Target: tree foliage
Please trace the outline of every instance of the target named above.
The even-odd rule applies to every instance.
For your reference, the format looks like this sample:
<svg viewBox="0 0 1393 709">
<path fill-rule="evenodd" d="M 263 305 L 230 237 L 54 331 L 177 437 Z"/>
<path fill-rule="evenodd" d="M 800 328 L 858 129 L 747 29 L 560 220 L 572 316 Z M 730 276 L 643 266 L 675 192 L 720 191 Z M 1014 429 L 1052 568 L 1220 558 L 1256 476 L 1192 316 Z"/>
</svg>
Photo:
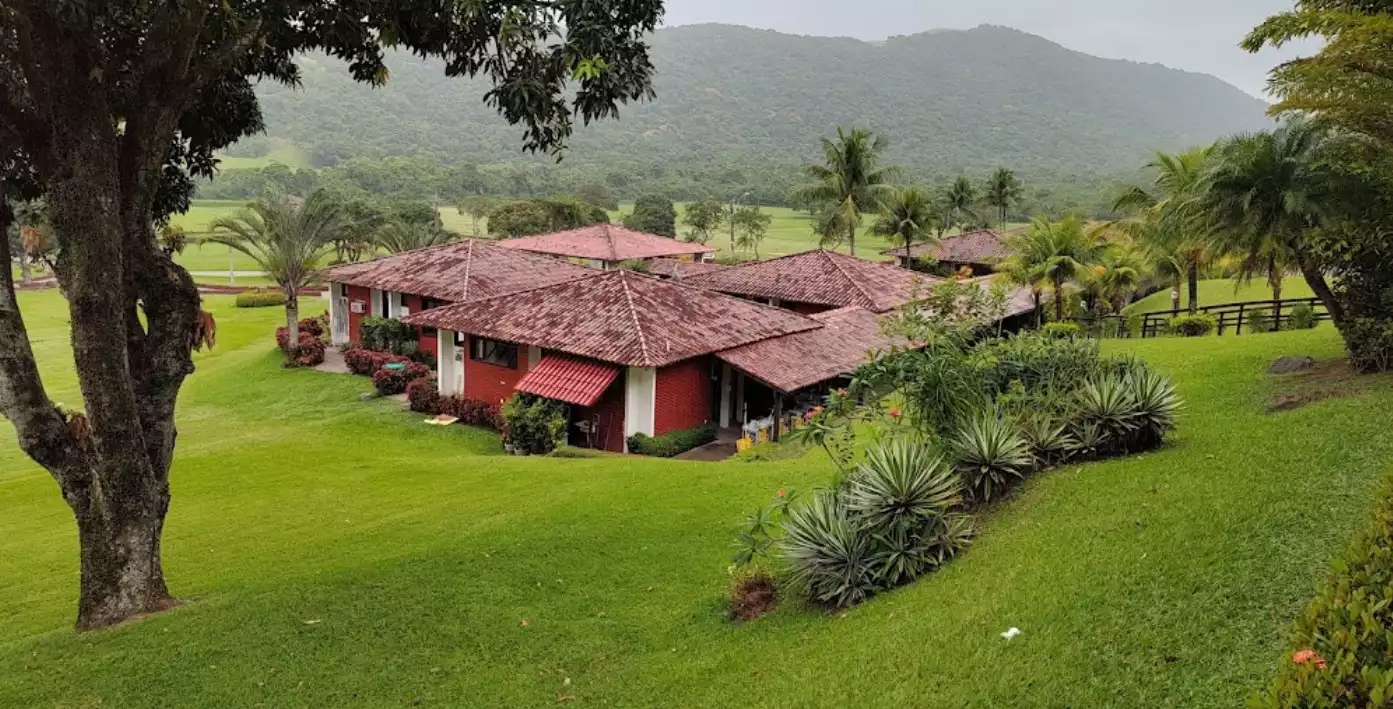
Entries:
<svg viewBox="0 0 1393 709">
<path fill-rule="evenodd" d="M 567 198 L 518 201 L 502 204 L 489 214 L 489 230 L 497 236 L 508 238 L 558 232 L 608 222 L 608 215 L 604 210 Z"/>
<path fill-rule="evenodd" d="M 675 205 L 670 198 L 658 195 L 644 195 L 636 201 L 633 211 L 623 217 L 623 222 L 625 227 L 641 232 L 676 238 L 677 233 Z"/>
<path fill-rule="evenodd" d="M 844 227 L 851 253 L 855 255 L 855 235 L 863 214 L 874 213 L 891 190 L 891 185 L 898 173 L 898 167 L 882 164 L 883 155 L 890 143 L 884 135 L 875 135 L 864 129 L 854 127 L 848 130 L 838 126 L 836 139 L 822 138 L 823 164 L 808 164 L 804 169 L 813 182 L 800 188 L 798 192 L 801 202 L 819 206 L 827 216 L 822 222 Z"/>
<path fill-rule="evenodd" d="M 708 198 L 687 205 L 683 211 L 682 223 L 690 228 L 686 236 L 687 240 L 702 244 L 708 243 L 714 235 L 714 231 L 719 228 L 724 218 L 724 205 L 718 201 Z"/>
</svg>

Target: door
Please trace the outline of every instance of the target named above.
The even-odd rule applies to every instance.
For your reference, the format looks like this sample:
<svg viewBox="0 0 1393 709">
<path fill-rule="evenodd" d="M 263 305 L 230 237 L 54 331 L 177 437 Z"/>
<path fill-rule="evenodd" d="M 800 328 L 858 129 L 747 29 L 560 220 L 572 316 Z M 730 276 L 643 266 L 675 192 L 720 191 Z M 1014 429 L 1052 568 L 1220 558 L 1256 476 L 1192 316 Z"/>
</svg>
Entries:
<svg viewBox="0 0 1393 709">
<path fill-rule="evenodd" d="M 349 303 L 347 293 L 347 286 L 343 284 L 334 284 L 332 294 L 332 324 L 331 338 L 333 343 L 343 343 L 349 341 Z"/>
</svg>

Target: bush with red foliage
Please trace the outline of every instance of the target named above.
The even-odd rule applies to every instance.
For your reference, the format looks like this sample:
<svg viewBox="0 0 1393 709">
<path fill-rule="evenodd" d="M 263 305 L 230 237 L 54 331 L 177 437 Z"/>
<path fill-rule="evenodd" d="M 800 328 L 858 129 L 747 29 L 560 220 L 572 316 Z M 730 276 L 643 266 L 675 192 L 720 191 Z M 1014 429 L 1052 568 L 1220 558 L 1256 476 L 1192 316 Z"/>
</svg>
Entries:
<svg viewBox="0 0 1393 709">
<path fill-rule="evenodd" d="M 456 396 L 440 397 L 439 406 L 439 413 L 455 417 L 462 424 L 487 428 L 494 430 L 502 430 L 502 419 L 500 407 L 478 399 L 473 399 Z"/>
<path fill-rule="evenodd" d="M 432 376 L 428 376 L 414 380 L 408 383 L 406 389 L 410 410 L 421 413 L 440 414 L 441 397 L 438 391 L 438 386 L 436 378 Z"/>
<path fill-rule="evenodd" d="M 393 356 L 389 353 L 381 352 L 356 347 L 345 350 L 343 355 L 346 366 L 352 374 L 364 376 L 371 376 Z"/>
<path fill-rule="evenodd" d="M 275 338 L 279 349 L 286 354 L 285 367 L 312 367 L 323 363 L 327 347 L 328 319 L 327 314 L 318 317 L 301 319 L 298 324 L 298 343 L 291 347 L 287 327 L 281 327 L 276 330 Z"/>
<path fill-rule="evenodd" d="M 425 365 L 413 362 L 408 358 L 390 355 L 372 375 L 374 385 L 379 395 L 390 396 L 405 393 L 408 384 L 415 380 L 431 376 L 431 370 Z M 386 366 L 400 364 L 399 368 Z"/>
</svg>

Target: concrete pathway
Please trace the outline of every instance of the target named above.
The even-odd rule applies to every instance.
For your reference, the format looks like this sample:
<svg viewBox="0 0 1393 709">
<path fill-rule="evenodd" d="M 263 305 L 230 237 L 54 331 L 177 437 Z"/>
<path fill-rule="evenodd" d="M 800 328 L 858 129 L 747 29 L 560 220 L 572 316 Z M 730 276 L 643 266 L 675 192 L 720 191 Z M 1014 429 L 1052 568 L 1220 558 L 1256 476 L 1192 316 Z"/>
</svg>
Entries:
<svg viewBox="0 0 1393 709">
<path fill-rule="evenodd" d="M 315 367 L 315 371 L 343 374 L 348 374 L 350 373 L 344 360 L 342 352 L 335 346 L 330 346 L 326 348 L 325 357 L 325 361 L 321 364 Z"/>
<path fill-rule="evenodd" d="M 725 460 L 736 454 L 737 450 L 736 442 L 741 435 L 741 431 L 735 427 L 718 431 L 716 440 L 712 442 L 678 455 L 675 459 L 709 462 L 717 462 Z"/>
</svg>

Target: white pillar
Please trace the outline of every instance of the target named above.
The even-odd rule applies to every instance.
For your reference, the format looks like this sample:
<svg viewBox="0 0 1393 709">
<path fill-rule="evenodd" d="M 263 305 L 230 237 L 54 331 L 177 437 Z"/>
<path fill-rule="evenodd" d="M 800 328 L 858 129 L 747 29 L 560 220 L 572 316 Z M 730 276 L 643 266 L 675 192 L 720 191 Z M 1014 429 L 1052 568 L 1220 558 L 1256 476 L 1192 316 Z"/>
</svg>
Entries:
<svg viewBox="0 0 1393 709">
<path fill-rule="evenodd" d="M 625 415 L 625 438 L 640 433 L 654 436 L 655 424 L 656 392 L 656 369 L 631 367 L 627 369 L 626 386 Z"/>
<path fill-rule="evenodd" d="M 732 370 L 730 364 L 722 363 L 721 371 L 720 404 L 718 422 L 719 428 L 728 428 L 732 424 L 730 419 L 732 390 Z"/>
<path fill-rule="evenodd" d="M 463 351 L 456 345 L 455 340 L 456 333 L 446 330 L 439 330 L 437 334 L 437 351 L 438 391 L 442 396 L 463 395 L 463 378 L 464 372 L 462 358 Z"/>
<path fill-rule="evenodd" d="M 382 291 L 375 289 L 370 289 L 370 295 L 367 315 L 374 317 L 388 317 L 387 313 L 381 312 L 382 295 Z"/>
<path fill-rule="evenodd" d="M 331 328 L 331 344 L 340 345 L 348 342 L 349 334 L 348 329 L 349 315 L 347 298 L 341 299 L 339 294 L 344 287 L 338 283 L 328 283 L 329 308 Z"/>
</svg>

